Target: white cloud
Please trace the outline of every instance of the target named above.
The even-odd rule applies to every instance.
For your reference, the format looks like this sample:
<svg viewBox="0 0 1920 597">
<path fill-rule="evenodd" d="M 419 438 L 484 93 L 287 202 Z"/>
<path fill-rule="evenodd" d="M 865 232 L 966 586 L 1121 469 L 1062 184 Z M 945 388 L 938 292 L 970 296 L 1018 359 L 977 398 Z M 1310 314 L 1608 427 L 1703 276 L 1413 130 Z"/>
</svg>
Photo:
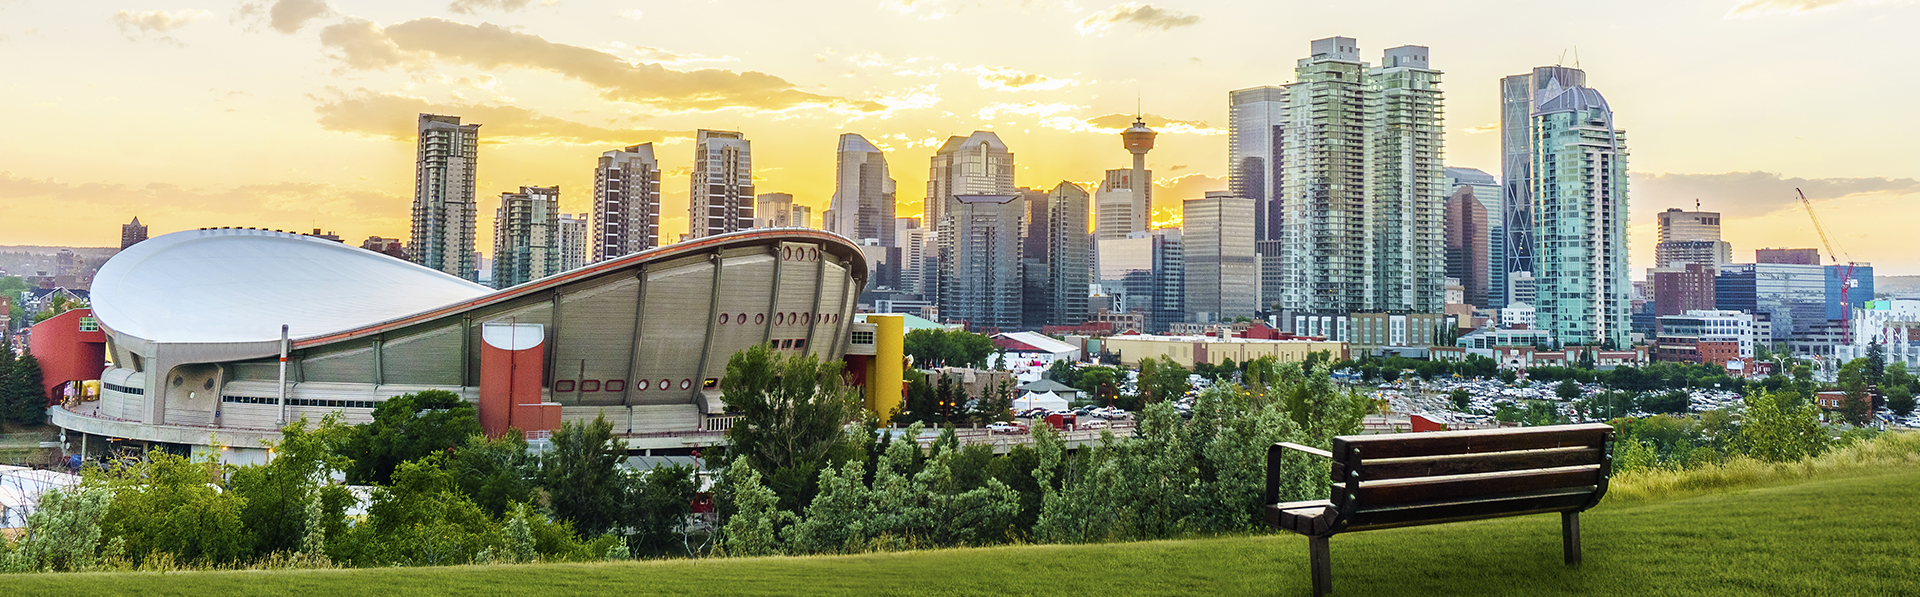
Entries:
<svg viewBox="0 0 1920 597">
<path fill-rule="evenodd" d="M 618 15 L 624 18 L 635 20 L 641 20 L 644 16 L 642 11 L 638 9 L 630 9 L 619 12 Z"/>
<path fill-rule="evenodd" d="M 208 10 L 195 10 L 172 11 L 156 10 L 135 13 L 128 10 L 120 10 L 113 15 L 112 20 L 130 39 L 135 39 L 135 32 L 143 37 L 149 34 L 156 34 L 160 40 L 178 44 L 177 40 L 165 35 L 159 35 L 185 26 L 196 20 L 212 15 Z"/>
<path fill-rule="evenodd" d="M 1887 0 L 1742 0 L 1729 10 L 1723 18 L 1730 19 L 1750 19 L 1773 15 L 1799 16 L 1838 9 L 1850 5 L 1881 4 Z"/>
<path fill-rule="evenodd" d="M 1023 103 L 1025 104 L 1007 103 L 994 103 L 982 108 L 976 112 L 976 117 L 983 120 L 992 120 L 1003 114 L 1046 116 L 1082 109 L 1082 106 L 1060 103 L 1051 103 L 1043 104 L 1035 102 Z"/>
<path fill-rule="evenodd" d="M 1056 90 L 1066 86 L 1078 85 L 1078 81 L 1070 78 L 1054 78 L 1004 67 L 979 65 L 966 70 L 967 73 L 976 75 L 980 88 L 1004 91 L 1045 90 Z"/>
<path fill-rule="evenodd" d="M 1489 124 L 1462 128 L 1460 131 L 1467 134 L 1478 134 L 1490 132 L 1496 132 L 1500 130 L 1501 126 L 1498 122 L 1497 123 Z"/>
<path fill-rule="evenodd" d="M 1161 8 L 1148 4 L 1128 2 L 1092 14 L 1075 24 L 1075 28 L 1082 35 L 1103 35 L 1117 25 L 1126 24 L 1136 25 L 1143 31 L 1153 29 L 1164 31 L 1175 28 L 1195 25 L 1202 20 L 1200 16 L 1187 14 Z"/>
<path fill-rule="evenodd" d="M 919 20 L 937 20 L 953 14 L 940 6 L 945 0 L 882 0 L 879 5 L 880 8 L 893 11 L 903 15 L 916 15 Z"/>
</svg>

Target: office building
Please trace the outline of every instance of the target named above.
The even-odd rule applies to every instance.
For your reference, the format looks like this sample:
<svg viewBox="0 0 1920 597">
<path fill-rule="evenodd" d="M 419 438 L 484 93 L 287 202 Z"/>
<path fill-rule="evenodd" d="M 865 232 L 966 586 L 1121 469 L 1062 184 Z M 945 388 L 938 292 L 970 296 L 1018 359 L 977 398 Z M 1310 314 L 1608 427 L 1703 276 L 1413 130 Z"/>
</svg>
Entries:
<svg viewBox="0 0 1920 597">
<path fill-rule="evenodd" d="M 1771 341 L 1782 342 L 1809 334 L 1827 321 L 1827 272 L 1820 265 L 1778 264 L 1728 264 L 1717 269 L 1715 288 L 1717 309 L 1741 311 L 1765 316 L 1771 323 Z"/>
<path fill-rule="evenodd" d="M 1230 191 L 1210 191 L 1203 198 L 1184 200 L 1182 235 L 1187 321 L 1203 323 L 1229 321 L 1237 317 L 1251 317 L 1259 308 L 1259 271 L 1254 249 L 1253 230 L 1255 204 L 1253 200 L 1234 196 Z"/>
<path fill-rule="evenodd" d="M 1095 210 L 1095 236 L 1099 239 L 1126 238 L 1130 233 L 1148 230 L 1151 224 L 1151 200 L 1141 195 L 1150 195 L 1152 191 L 1150 181 L 1152 171 L 1144 170 L 1137 173 L 1130 169 L 1113 169 L 1105 171 L 1105 177 L 1094 194 Z M 1145 193 L 1135 187 L 1135 175 L 1147 178 Z"/>
<path fill-rule="evenodd" d="M 1025 233 L 1026 200 L 1019 192 L 1003 195 L 956 195 L 943 216 L 948 223 L 942 235 L 952 232 L 952 240 L 943 242 L 947 256 L 941 263 L 942 288 L 939 306 L 942 319 L 966 324 L 970 330 L 978 332 L 1021 330 L 1024 314 L 1024 282 L 1021 274 L 1022 238 Z"/>
<path fill-rule="evenodd" d="M 588 213 L 572 214 L 561 213 L 558 217 L 556 224 L 556 236 L 559 255 L 559 271 L 564 272 L 584 267 L 589 261 L 592 235 Z"/>
<path fill-rule="evenodd" d="M 1085 265 L 1090 251 L 1090 238 L 1086 233 L 1090 197 L 1086 190 L 1063 180 L 1049 192 L 1022 190 L 1028 204 L 1027 231 L 1022 253 L 1024 288 L 1024 329 L 1039 330 L 1046 326 L 1076 325 L 1088 321 L 1089 272 Z"/>
<path fill-rule="evenodd" d="M 1835 358 L 1842 363 L 1866 356 L 1873 345 L 1880 345 L 1887 364 L 1904 363 L 1909 371 L 1920 370 L 1920 301 L 1900 299 L 1867 301 L 1864 305 L 1853 310 L 1849 319 L 1851 328 L 1846 341 L 1835 349 Z"/>
<path fill-rule="evenodd" d="M 1716 266 L 1732 262 L 1730 243 L 1721 240 L 1721 214 L 1717 212 L 1684 211 L 1674 207 L 1658 214 L 1658 242 L 1656 246 L 1656 267 L 1664 268 L 1693 263 Z"/>
<path fill-rule="evenodd" d="M 496 214 L 492 277 L 493 288 L 507 288 L 560 273 L 561 256 L 558 219 L 559 187 L 523 187 L 516 193 L 503 193 Z"/>
<path fill-rule="evenodd" d="M 755 228 L 781 228 L 794 227 L 807 228 L 811 218 L 811 210 L 805 206 L 795 204 L 790 193 L 764 193 L 756 196 L 755 207 Z"/>
<path fill-rule="evenodd" d="M 1817 249 L 1807 248 L 1758 248 L 1756 252 L 1755 263 L 1775 264 L 1821 265 L 1822 262 Z"/>
<path fill-rule="evenodd" d="M 1559 344 L 1621 349 L 1631 346 L 1631 283 L 1628 267 L 1627 225 L 1628 209 L 1626 132 L 1616 127 L 1611 109 L 1598 91 L 1581 86 L 1563 87 L 1556 81 L 1549 81 L 1533 114 L 1530 136 L 1535 140 L 1530 194 L 1538 210 L 1534 215 L 1536 310 L 1540 328 L 1553 332 Z"/>
<path fill-rule="evenodd" d="M 122 225 L 121 249 L 125 249 L 148 238 L 148 226 L 141 224 L 136 216 L 132 219 L 131 223 Z"/>
<path fill-rule="evenodd" d="M 1469 189 L 1473 197 L 1479 201 L 1486 216 L 1485 223 L 1481 228 L 1486 232 L 1487 243 L 1484 255 L 1487 263 L 1485 281 L 1487 287 L 1482 303 L 1471 304 L 1496 309 L 1504 305 L 1506 281 L 1505 268 L 1505 228 L 1502 203 L 1502 190 L 1498 177 L 1478 169 L 1449 167 L 1444 169 L 1447 193 L 1456 193 L 1463 188 Z"/>
<path fill-rule="evenodd" d="M 1141 312 L 1146 331 L 1150 333 L 1167 332 L 1173 324 L 1186 320 L 1185 295 L 1185 261 L 1182 231 L 1176 227 L 1135 233 L 1124 239 L 1104 239 L 1096 241 L 1099 253 L 1100 281 L 1107 294 L 1116 297 L 1120 311 Z"/>
<path fill-rule="evenodd" d="M 824 223 L 825 229 L 858 241 L 870 238 L 879 239 L 881 247 L 900 247 L 895 238 L 895 218 L 896 188 L 883 152 L 859 134 L 847 133 L 840 135 L 836 163 L 836 187 Z"/>
<path fill-rule="evenodd" d="M 418 121 L 415 194 L 412 211 L 411 237 L 408 244 L 410 261 L 471 281 L 478 280 L 478 264 L 474 257 L 477 210 L 475 194 L 479 124 L 461 124 L 458 116 L 419 114 Z"/>
<path fill-rule="evenodd" d="M 754 207 L 755 188 L 753 179 L 750 142 L 738 131 L 696 130 L 694 146 L 694 163 L 690 178 L 689 205 L 689 238 L 694 239 L 749 229 L 754 226 Z"/>
<path fill-rule="evenodd" d="M 1487 226 L 1487 209 L 1470 187 L 1460 186 L 1455 188 L 1447 203 L 1445 232 L 1447 276 L 1460 282 L 1463 303 L 1485 307 L 1490 285 L 1488 248 L 1493 235 Z"/>
<path fill-rule="evenodd" d="M 930 257 L 938 248 L 931 246 L 932 238 L 932 231 L 921 227 L 919 218 L 901 218 L 895 217 L 894 238 L 900 250 L 899 281 L 896 289 L 904 293 L 923 295 L 927 292 L 925 281 L 930 278 L 927 270 L 932 262 Z"/>
<path fill-rule="evenodd" d="M 1233 91 L 1229 93 L 1229 190 L 1237 196 L 1255 201 L 1255 249 L 1260 259 L 1262 295 L 1259 302 L 1263 310 L 1279 302 L 1283 276 L 1280 234 L 1281 230 L 1280 164 L 1283 158 L 1284 138 L 1289 113 L 1287 92 L 1283 87 L 1265 86 Z"/>
<path fill-rule="evenodd" d="M 1658 339 L 1655 349 L 1654 359 L 1661 361 L 1724 365 L 1731 361 L 1754 358 L 1754 315 L 1739 311 L 1709 310 L 1689 310 L 1683 313 L 1658 317 Z"/>
<path fill-rule="evenodd" d="M 660 169 L 651 144 L 645 143 L 603 153 L 598 160 L 595 172 L 595 192 L 591 246 L 591 261 L 596 263 L 651 249 L 663 243 L 659 230 L 660 212 Z"/>
<path fill-rule="evenodd" d="M 924 203 L 924 225 L 931 228 L 938 251 L 932 255 L 934 275 L 929 289 L 943 318 L 951 318 L 956 313 L 979 313 L 980 305 L 953 305 L 947 301 L 983 296 L 977 288 L 963 292 L 953 286 L 959 284 L 975 285 L 978 281 L 961 281 L 953 279 L 952 274 L 963 269 L 954 264 L 962 245 L 976 241 L 962 238 L 962 230 L 970 228 L 970 224 L 957 221 L 948 215 L 959 207 L 961 196 L 986 197 L 1019 197 L 1014 182 L 1014 156 L 996 134 L 990 131 L 976 131 L 966 137 L 952 136 L 932 155 L 927 193 Z M 992 200 L 974 199 L 982 204 L 968 212 L 996 212 L 1002 209 L 986 207 Z M 1017 239 L 1024 230 L 1015 224 L 1011 229 L 1017 242 L 999 252 L 1018 251 Z M 1005 316 L 1016 325 L 1022 315 L 1016 309 Z M 1017 296 L 1022 289 L 1017 278 L 1009 282 Z M 1024 208 L 1017 210 L 1015 219 L 1024 215 Z M 1017 254 L 1011 263 L 1017 269 L 1019 262 Z"/>
<path fill-rule="evenodd" d="M 1681 315 L 1691 311 L 1716 309 L 1716 269 L 1712 264 L 1688 263 L 1680 265 L 1662 268 L 1654 268 L 1651 272 L 1653 292 L 1654 312 L 1655 316 Z"/>
<path fill-rule="evenodd" d="M 408 259 L 408 254 L 402 239 L 371 236 L 361 244 L 361 248 L 371 251 L 391 256 L 400 259 Z"/>
<path fill-rule="evenodd" d="M 941 230 L 946 209 L 957 201 L 954 197 L 960 195 L 1002 195 L 1015 193 L 1013 154 L 995 133 L 988 131 L 976 131 L 966 137 L 952 136 L 938 148 L 931 161 L 928 189 L 923 207 L 923 226 L 935 230 Z"/>
<path fill-rule="evenodd" d="M 1268 219 L 1268 236 L 1281 242 L 1268 248 L 1277 270 L 1277 306 L 1284 310 L 1323 313 L 1383 311 L 1434 312 L 1442 310 L 1445 272 L 1443 225 L 1446 192 L 1442 164 L 1440 72 L 1430 69 L 1427 48 L 1407 45 L 1387 50 L 1378 69 L 1361 62 L 1356 41 L 1339 37 L 1312 41 L 1312 56 L 1298 61 L 1294 83 L 1285 87 L 1287 109 L 1281 133 L 1278 191 Z"/>
<path fill-rule="evenodd" d="M 1535 166 L 1532 160 L 1539 151 L 1540 139 L 1531 133 L 1534 108 L 1546 99 L 1544 95 L 1549 86 L 1561 89 L 1586 86 L 1586 74 L 1581 69 L 1554 66 L 1533 68 L 1531 72 L 1502 78 L 1500 82 L 1501 110 L 1502 182 L 1502 211 L 1504 220 L 1506 272 L 1535 272 L 1536 205 L 1533 198 Z M 1507 301 L 1522 300 L 1509 294 Z"/>
<path fill-rule="evenodd" d="M 1831 265 L 1825 266 L 1826 307 L 1824 316 L 1829 320 L 1840 320 L 1848 308 L 1858 309 L 1874 299 L 1874 285 L 1873 266 L 1868 263 L 1852 263 L 1854 264 Z"/>
</svg>

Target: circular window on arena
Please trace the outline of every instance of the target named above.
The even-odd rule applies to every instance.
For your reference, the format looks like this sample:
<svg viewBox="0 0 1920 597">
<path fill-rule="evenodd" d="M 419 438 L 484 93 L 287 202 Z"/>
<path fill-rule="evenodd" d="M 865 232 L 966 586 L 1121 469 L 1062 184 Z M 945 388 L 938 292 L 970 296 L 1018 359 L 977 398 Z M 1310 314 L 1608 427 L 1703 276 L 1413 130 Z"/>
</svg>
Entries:
<svg viewBox="0 0 1920 597">
<path fill-rule="evenodd" d="M 671 389 L 671 381 L 667 379 L 663 379 L 659 381 L 658 389 L 663 390 L 667 390 Z"/>
<path fill-rule="evenodd" d="M 802 313 L 802 324 L 810 323 L 812 319 L 812 313 Z"/>
<path fill-rule="evenodd" d="M 680 389 L 684 390 L 686 389 L 690 389 L 692 384 L 690 379 L 683 379 L 680 384 Z"/>
<path fill-rule="evenodd" d="M 723 312 L 720 316 L 720 323 L 725 324 L 729 323 L 730 315 Z"/>
<path fill-rule="evenodd" d="M 815 249 L 808 249 L 808 259 L 811 260 L 817 261 L 819 257 L 819 252 L 817 248 Z"/>
<path fill-rule="evenodd" d="M 756 313 L 754 316 L 754 325 L 763 325 L 765 322 L 765 313 Z"/>
<path fill-rule="evenodd" d="M 780 313 L 775 313 L 775 325 L 785 325 L 787 320 L 786 314 Z"/>
<path fill-rule="evenodd" d="M 747 324 L 747 315 L 744 313 L 739 313 L 736 319 L 738 324 L 743 325 Z"/>
<path fill-rule="evenodd" d="M 650 386 L 649 380 L 643 380 L 639 380 L 636 384 L 636 389 L 642 391 L 648 390 Z"/>
</svg>

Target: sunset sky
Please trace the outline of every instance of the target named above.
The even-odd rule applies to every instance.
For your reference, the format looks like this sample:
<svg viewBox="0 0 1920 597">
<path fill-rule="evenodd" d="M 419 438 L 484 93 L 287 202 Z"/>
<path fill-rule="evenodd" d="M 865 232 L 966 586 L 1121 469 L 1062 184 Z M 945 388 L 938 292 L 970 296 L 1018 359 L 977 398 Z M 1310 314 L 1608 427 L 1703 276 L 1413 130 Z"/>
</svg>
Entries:
<svg viewBox="0 0 1920 597">
<path fill-rule="evenodd" d="M 329 0 L 0 0 L 0 245 L 114 246 L 122 223 L 137 215 L 155 234 L 215 225 L 331 230 L 355 244 L 369 236 L 406 237 L 413 182 L 416 113 L 454 114 L 480 125 L 481 247 L 491 249 L 491 215 L 500 193 L 525 185 L 560 185 L 565 212 L 590 211 L 593 158 L 618 146 L 653 141 L 664 166 L 663 236 L 684 232 L 691 130 L 741 130 L 752 142 L 759 190 L 789 192 L 819 212 L 831 197 L 836 135 L 858 131 L 886 150 L 904 214 L 918 213 L 933 147 L 949 136 L 994 129 L 1014 152 L 1021 186 L 1097 180 L 1100 171 L 1131 163 L 1117 136 L 1139 103 L 1161 137 L 1149 160 L 1166 198 L 1188 198 L 1225 187 L 1227 92 L 1288 82 L 1312 38 L 1356 37 L 1369 63 L 1393 45 L 1426 45 L 1444 77 L 1447 164 L 1498 172 L 1497 79 L 1541 65 L 1578 64 L 1613 106 L 1631 151 L 1632 259 L 1636 271 L 1651 265 L 1655 213 L 1673 206 L 1721 211 L 1736 261 L 1749 261 L 1756 246 L 1820 246 L 1793 189 L 1803 188 L 1852 260 L 1875 263 L 1878 274 L 1920 274 L 1920 124 L 1915 117 L 1920 6 L 1909 0 L 1678 0 L 1602 2 L 1318 2 L 958 0 L 760 1 L 445 0 L 428 2 Z"/>
</svg>

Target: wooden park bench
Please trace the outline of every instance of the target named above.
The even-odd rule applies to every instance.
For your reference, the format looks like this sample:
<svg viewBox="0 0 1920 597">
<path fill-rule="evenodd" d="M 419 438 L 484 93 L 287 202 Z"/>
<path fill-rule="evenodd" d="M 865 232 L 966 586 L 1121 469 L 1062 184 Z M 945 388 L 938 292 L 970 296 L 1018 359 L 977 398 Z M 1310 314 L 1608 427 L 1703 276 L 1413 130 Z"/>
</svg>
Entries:
<svg viewBox="0 0 1920 597">
<path fill-rule="evenodd" d="M 1265 517 L 1269 525 L 1308 536 L 1313 592 L 1316 597 L 1331 593 L 1330 536 L 1339 533 L 1555 512 L 1562 513 L 1564 559 L 1569 566 L 1580 562 L 1578 513 L 1596 505 L 1605 493 L 1611 470 L 1613 428 L 1603 423 L 1502 429 L 1335 437 L 1330 452 L 1286 442 L 1269 447 Z M 1278 503 L 1280 459 L 1288 448 L 1331 459 L 1331 500 Z"/>
</svg>

